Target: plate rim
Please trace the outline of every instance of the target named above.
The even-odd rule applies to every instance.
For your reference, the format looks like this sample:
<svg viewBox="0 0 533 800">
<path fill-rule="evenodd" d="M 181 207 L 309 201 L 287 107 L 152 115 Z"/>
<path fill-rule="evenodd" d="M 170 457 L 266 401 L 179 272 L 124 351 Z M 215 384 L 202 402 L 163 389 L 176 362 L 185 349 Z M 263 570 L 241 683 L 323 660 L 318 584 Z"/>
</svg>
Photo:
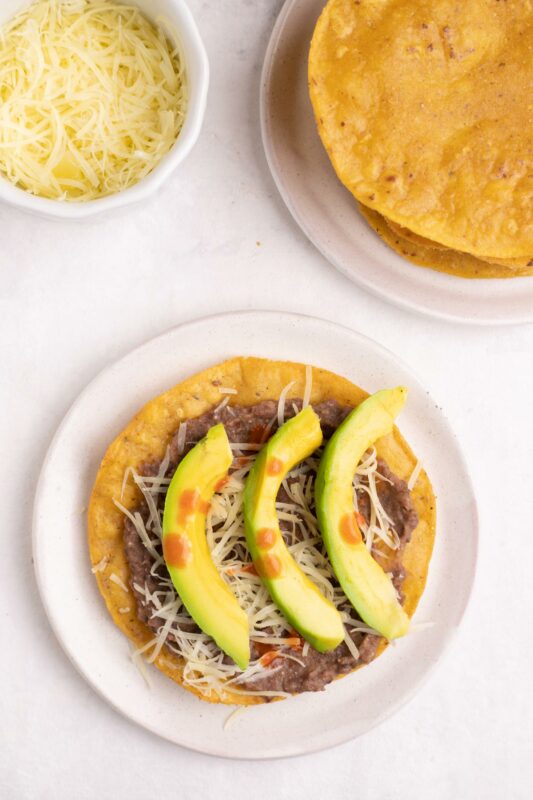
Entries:
<svg viewBox="0 0 533 800">
<path fill-rule="evenodd" d="M 477 579 L 479 559 L 479 512 L 476 493 L 467 458 L 447 417 L 439 404 L 438 413 L 446 432 L 454 441 L 456 456 L 460 463 L 471 502 L 472 528 L 472 561 L 470 579 L 455 627 L 447 636 L 436 659 L 431 660 L 423 674 L 400 699 L 390 704 L 385 713 L 376 716 L 362 733 L 344 732 L 336 741 L 281 753 L 267 751 L 260 755 L 235 755 L 213 747 L 208 749 L 181 741 L 163 732 L 155 726 L 117 704 L 98 684 L 70 650 L 55 621 L 54 614 L 48 600 L 44 577 L 41 572 L 41 561 L 39 557 L 39 508 L 42 496 L 46 490 L 47 468 L 61 440 L 63 432 L 74 415 L 94 386 L 113 372 L 115 368 L 144 349 L 152 346 L 183 329 L 227 318 L 244 317 L 257 317 L 282 318 L 288 321 L 324 324 L 371 346 L 408 373 L 433 401 L 433 395 L 427 392 L 417 373 L 397 355 L 379 342 L 359 331 L 329 319 L 306 314 L 268 309 L 237 309 L 191 319 L 171 327 L 133 347 L 106 364 L 84 387 L 71 404 L 52 436 L 40 469 L 33 502 L 31 536 L 34 574 L 40 599 L 49 624 L 57 642 L 77 672 L 102 699 L 129 721 L 165 740 L 191 751 L 215 757 L 240 761 L 263 761 L 299 757 L 329 750 L 355 740 L 397 713 L 422 689 L 443 659 L 450 651 L 456 640 L 458 631 L 471 604 L 472 595 Z M 227 706 L 229 716 L 232 706 Z"/>
<path fill-rule="evenodd" d="M 281 172 L 276 165 L 277 161 L 270 131 L 268 95 L 269 78 L 272 71 L 276 46 L 283 33 L 286 21 L 292 10 L 301 0 L 285 0 L 276 18 L 267 46 L 260 73 L 259 108 L 260 128 L 264 154 L 272 179 L 280 197 L 293 219 L 307 239 L 326 260 L 330 264 L 355 285 L 368 292 L 382 301 L 423 317 L 430 317 L 449 323 L 467 325 L 478 327 L 497 327 L 528 324 L 533 322 L 533 304 L 530 312 L 514 316 L 499 317 L 495 319 L 488 314 L 476 317 L 454 314 L 452 310 L 434 309 L 416 302 L 415 298 L 398 297 L 385 291 L 373 283 L 366 280 L 359 274 L 351 271 L 333 254 L 329 252 L 327 246 L 314 237 L 311 227 L 294 205 L 291 194 L 286 191 Z M 486 279 L 488 283 L 496 285 L 507 279 Z M 469 280 L 449 275 L 455 281 L 465 281 Z M 520 281 L 519 277 L 507 280 Z M 323 6 L 327 5 L 327 0 L 323 0 Z M 528 279 L 533 282 L 533 277 Z"/>
</svg>

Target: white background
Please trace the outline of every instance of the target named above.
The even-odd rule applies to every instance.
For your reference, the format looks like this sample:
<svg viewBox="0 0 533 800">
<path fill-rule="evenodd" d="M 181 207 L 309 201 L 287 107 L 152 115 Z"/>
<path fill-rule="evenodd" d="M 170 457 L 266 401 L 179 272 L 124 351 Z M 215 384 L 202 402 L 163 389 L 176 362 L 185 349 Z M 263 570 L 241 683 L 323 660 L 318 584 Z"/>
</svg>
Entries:
<svg viewBox="0 0 533 800">
<path fill-rule="evenodd" d="M 191 1 L 213 68 L 206 124 L 197 148 L 161 194 L 148 204 L 97 223 L 63 224 L 37 220 L 0 207 L 1 337 L 0 485 L 2 489 L 0 541 L 0 797 L 4 800 L 91 800 L 95 798 L 248 798 L 252 797 L 392 799 L 529 798 L 533 781 L 532 598 L 531 443 L 533 439 L 533 326 L 478 329 L 451 325 L 402 312 L 360 291 L 329 266 L 298 231 L 278 197 L 263 158 L 258 119 L 259 72 L 266 44 L 281 0 Z M 193 754 L 152 736 L 116 714 L 78 676 L 55 641 L 39 602 L 32 569 L 30 536 L 32 501 L 40 465 L 57 425 L 81 389 L 106 364 L 147 339 L 180 322 L 214 312 L 244 308 L 277 308 L 322 316 L 358 329 L 396 352 L 415 369 L 442 406 L 463 442 L 476 487 L 481 515 L 480 563 L 474 596 L 456 644 L 420 694 L 396 716 L 360 740 L 319 755 L 272 763 L 230 762 Z"/>
</svg>

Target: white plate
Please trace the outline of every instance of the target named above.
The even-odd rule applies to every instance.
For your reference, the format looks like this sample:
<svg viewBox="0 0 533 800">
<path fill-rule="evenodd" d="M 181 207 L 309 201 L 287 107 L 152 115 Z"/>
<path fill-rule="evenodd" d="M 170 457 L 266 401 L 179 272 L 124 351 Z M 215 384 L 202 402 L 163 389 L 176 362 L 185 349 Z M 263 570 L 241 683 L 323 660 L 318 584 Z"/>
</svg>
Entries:
<svg viewBox="0 0 533 800">
<path fill-rule="evenodd" d="M 477 514 L 470 480 L 455 438 L 441 412 L 411 372 L 389 352 L 362 335 L 332 323 L 309 317 L 273 312 L 243 312 L 207 318 L 180 326 L 136 349 L 104 371 L 84 390 L 61 424 L 45 459 L 35 500 L 33 538 L 36 575 L 45 609 L 59 641 L 78 670 L 107 701 L 128 717 L 162 737 L 195 750 L 228 757 L 267 758 L 303 754 L 338 744 L 361 734 L 390 715 L 412 696 L 453 638 L 468 601 L 475 570 L 477 543 Z M 87 545 L 85 510 L 98 465 L 107 447 L 136 411 L 147 401 L 193 373 L 236 354 L 291 359 L 331 369 L 371 391 L 403 382 L 410 388 L 408 404 L 401 418 L 401 428 L 428 470 L 438 498 L 438 531 L 428 584 L 415 619 L 434 622 L 434 626 L 411 635 L 389 648 L 376 662 L 333 684 L 325 691 L 246 710 L 225 732 L 222 727 L 232 708 L 207 704 L 175 685 L 154 668 L 150 668 L 151 690 L 147 687 L 129 657 L 128 642 L 109 617 L 91 572 Z"/>
<path fill-rule="evenodd" d="M 261 128 L 267 160 L 280 193 L 294 219 L 322 254 L 345 275 L 366 289 L 402 307 L 448 320 L 484 324 L 501 324 L 520 323 L 533 320 L 533 277 L 495 280 L 472 280 L 462 279 L 413 265 L 392 251 L 369 227 L 358 212 L 354 199 L 337 178 L 317 133 L 307 89 L 307 57 L 314 26 L 325 3 L 321 0 L 287 0 L 277 20 L 266 55 L 261 84 Z"/>
</svg>

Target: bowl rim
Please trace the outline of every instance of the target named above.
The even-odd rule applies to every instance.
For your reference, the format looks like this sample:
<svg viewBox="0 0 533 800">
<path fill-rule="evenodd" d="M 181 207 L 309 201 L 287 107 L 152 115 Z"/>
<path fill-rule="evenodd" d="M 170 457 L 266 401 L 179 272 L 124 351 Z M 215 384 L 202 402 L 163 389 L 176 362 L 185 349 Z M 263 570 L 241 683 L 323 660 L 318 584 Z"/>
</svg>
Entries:
<svg viewBox="0 0 533 800">
<path fill-rule="evenodd" d="M 62 220 L 79 220 L 98 215 L 113 209 L 123 208 L 140 202 L 155 194 L 190 153 L 199 136 L 205 115 L 210 75 L 209 61 L 205 47 L 195 20 L 185 0 L 168 0 L 171 7 L 172 21 L 176 20 L 178 33 L 187 62 L 187 68 L 194 61 L 195 78 L 193 83 L 189 84 L 190 90 L 184 123 L 175 144 L 150 173 L 133 186 L 106 197 L 84 202 L 64 201 L 40 197 L 14 185 L 0 174 L 0 203 L 40 216 Z"/>
</svg>

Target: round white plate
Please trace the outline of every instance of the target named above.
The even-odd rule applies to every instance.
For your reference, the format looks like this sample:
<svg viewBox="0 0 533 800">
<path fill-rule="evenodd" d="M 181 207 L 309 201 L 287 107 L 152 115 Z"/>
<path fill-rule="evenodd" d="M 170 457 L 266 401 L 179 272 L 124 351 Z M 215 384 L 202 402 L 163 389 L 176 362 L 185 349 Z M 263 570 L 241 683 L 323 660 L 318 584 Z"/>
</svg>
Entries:
<svg viewBox="0 0 533 800">
<path fill-rule="evenodd" d="M 338 180 L 318 136 L 307 89 L 307 62 L 309 46 L 316 21 L 324 5 L 324 0 L 287 0 L 278 18 L 266 53 L 261 84 L 261 128 L 266 156 L 273 176 L 282 197 L 295 220 L 318 249 L 334 266 L 362 287 L 402 307 L 448 320 L 482 324 L 501 324 L 520 323 L 533 320 L 533 277 L 495 280 L 472 280 L 462 279 L 413 265 L 392 251 L 369 227 L 358 212 L 354 198 Z"/>
<path fill-rule="evenodd" d="M 412 373 L 393 355 L 364 336 L 330 322 L 309 317 L 273 312 L 241 312 L 202 319 L 180 326 L 138 348 L 102 372 L 83 392 L 63 421 L 50 448 L 43 467 L 35 500 L 33 538 L 35 568 L 42 599 L 55 633 L 72 662 L 93 687 L 118 710 L 147 729 L 178 744 L 210 754 L 240 758 L 271 758 L 312 752 L 355 738 L 390 715 L 413 695 L 454 636 L 468 600 L 474 576 L 477 546 L 477 514 L 470 480 L 456 440 L 443 415 Z M 85 510 L 99 463 L 108 445 L 144 403 L 198 370 L 237 354 L 296 360 L 327 368 L 346 376 L 371 392 L 401 383 L 410 387 L 410 396 L 399 425 L 430 474 L 438 499 L 438 533 L 427 586 L 415 620 L 435 624 L 403 639 L 370 665 L 328 687 L 326 691 L 245 710 L 225 731 L 222 727 L 232 708 L 204 703 L 149 666 L 151 688 L 147 687 L 129 657 L 129 642 L 115 626 L 107 612 L 91 571 L 87 544 Z"/>
</svg>

